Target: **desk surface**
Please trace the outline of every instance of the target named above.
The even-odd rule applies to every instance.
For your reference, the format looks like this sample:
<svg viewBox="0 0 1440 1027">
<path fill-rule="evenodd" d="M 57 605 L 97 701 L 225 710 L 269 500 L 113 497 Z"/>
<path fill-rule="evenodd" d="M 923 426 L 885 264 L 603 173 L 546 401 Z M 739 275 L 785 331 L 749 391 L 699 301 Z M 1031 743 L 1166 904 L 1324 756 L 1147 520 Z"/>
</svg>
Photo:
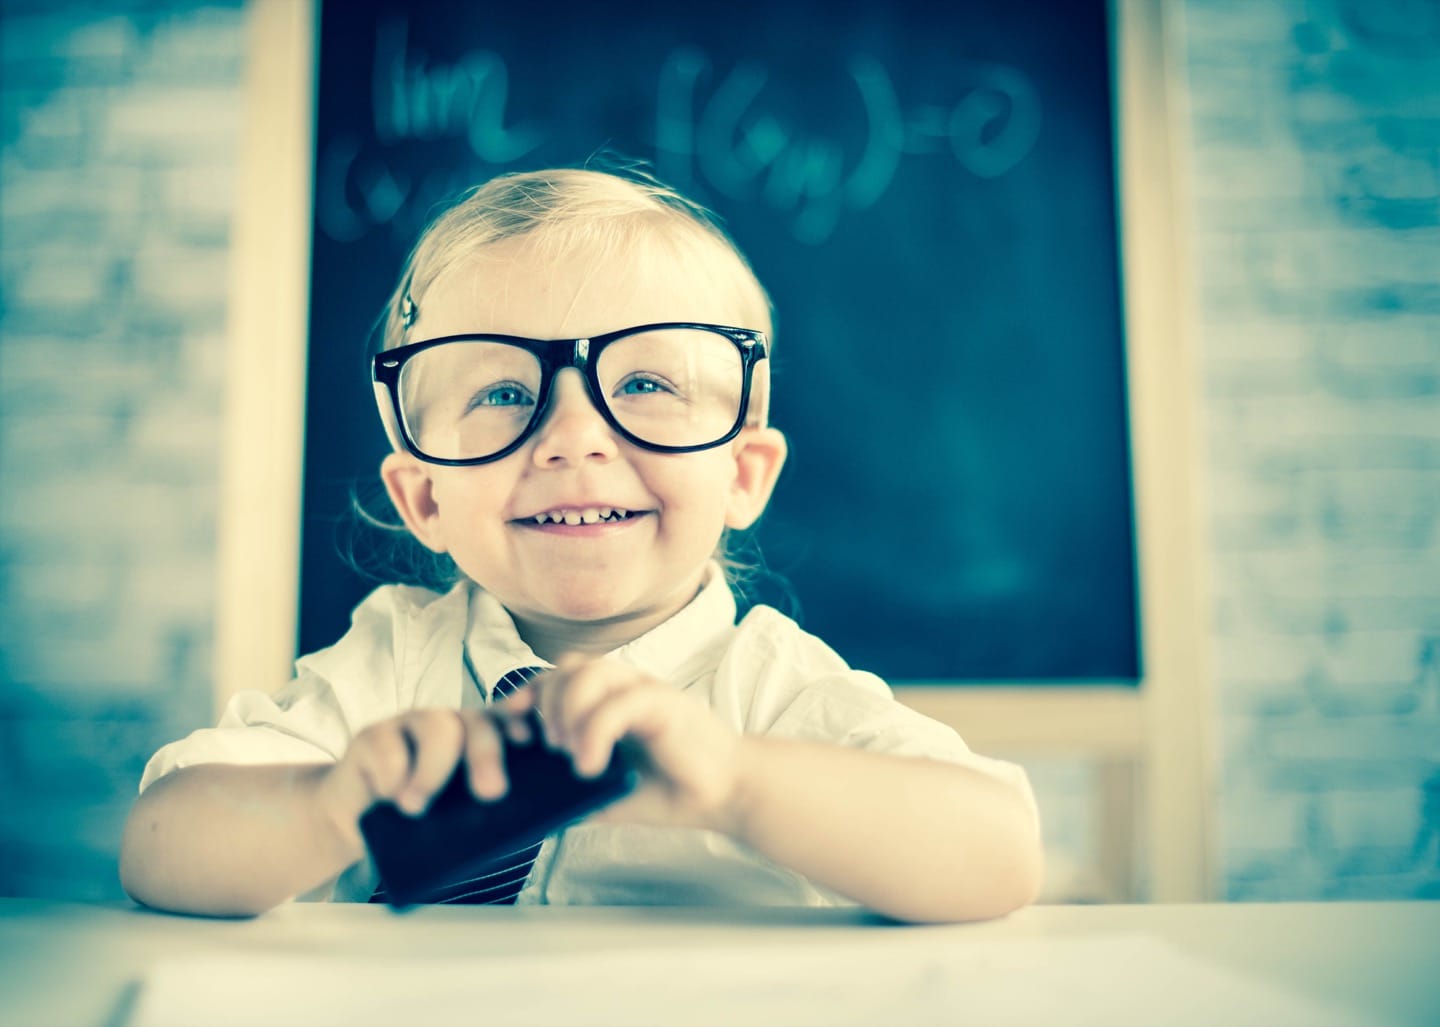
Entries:
<svg viewBox="0 0 1440 1027">
<path fill-rule="evenodd" d="M 667 952 L 701 975 L 711 955 L 742 952 L 757 966 L 784 966 L 792 954 L 814 960 L 862 951 L 869 957 L 909 962 L 919 953 L 1051 952 L 1026 973 L 1127 939 L 1302 1000 L 1296 1023 L 1440 1024 L 1440 903 L 1369 903 L 1032 907 L 997 922 L 937 927 L 898 925 L 852 910 L 430 907 L 402 915 L 365 905 L 287 905 L 255 920 L 225 921 L 166 916 L 123 904 L 90 905 L 0 898 L 0 1024 L 124 1026 L 135 1021 L 137 1005 L 157 966 L 207 956 L 216 965 L 251 966 L 251 960 L 394 968 L 444 961 L 446 965 L 493 966 L 499 952 L 507 958 L 539 956 L 553 963 L 597 953 L 614 960 L 635 952 L 635 962 Z M 1160 1024 L 1187 1020 L 1175 1013 L 1203 996 L 1158 994 L 1144 965 L 1114 968 L 1114 979 L 1095 986 L 1135 988 L 1136 1021 Z M 1073 1005 L 1057 1010 L 1054 1022 L 1075 1023 L 1097 1019 Z M 933 1023 L 965 1021 L 965 1010 L 934 1009 Z M 1226 1009 L 1228 1023 L 1248 1023 L 1244 1010 Z M 1043 989 L 1054 982 L 1032 978 L 1026 986 Z"/>
</svg>

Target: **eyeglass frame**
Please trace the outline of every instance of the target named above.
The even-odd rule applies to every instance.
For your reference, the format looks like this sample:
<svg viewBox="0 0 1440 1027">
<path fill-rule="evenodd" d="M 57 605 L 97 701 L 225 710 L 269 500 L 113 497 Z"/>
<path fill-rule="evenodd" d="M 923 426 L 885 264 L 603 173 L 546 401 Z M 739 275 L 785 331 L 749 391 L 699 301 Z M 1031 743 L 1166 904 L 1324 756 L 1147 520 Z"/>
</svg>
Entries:
<svg viewBox="0 0 1440 1027">
<path fill-rule="evenodd" d="M 515 452 L 533 436 L 548 409 L 551 391 L 558 371 L 571 367 L 581 371 L 593 405 L 609 426 L 630 443 L 653 452 L 677 454 L 697 452 L 717 447 L 738 437 L 746 422 L 755 365 L 769 356 L 769 343 L 764 331 L 697 322 L 660 322 L 629 327 L 594 336 L 570 339 L 542 340 L 494 333 L 463 333 L 414 342 L 377 353 L 372 362 L 371 377 L 383 418 L 393 426 L 395 435 L 409 453 L 427 463 L 445 466 L 475 466 L 498 461 Z M 726 337 L 741 355 L 742 388 L 736 420 L 729 430 L 713 442 L 684 446 L 661 445 L 641 439 L 621 425 L 603 398 L 598 373 L 598 361 L 605 348 L 616 341 L 645 332 L 671 329 L 703 330 Z M 528 351 L 539 363 L 541 376 L 533 416 L 513 442 L 492 455 L 475 458 L 440 458 L 423 452 L 411 436 L 401 405 L 400 376 L 406 362 L 423 351 L 456 342 L 496 342 Z M 388 394 L 390 418 L 386 417 L 386 406 L 378 394 L 382 386 Z"/>
</svg>

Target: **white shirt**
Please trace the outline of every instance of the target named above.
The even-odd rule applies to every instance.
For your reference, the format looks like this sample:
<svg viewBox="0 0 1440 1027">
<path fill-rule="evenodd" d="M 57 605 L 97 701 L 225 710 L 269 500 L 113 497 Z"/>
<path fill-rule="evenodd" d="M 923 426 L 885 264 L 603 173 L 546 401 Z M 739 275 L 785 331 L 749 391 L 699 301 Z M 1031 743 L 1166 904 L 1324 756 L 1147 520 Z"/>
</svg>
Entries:
<svg viewBox="0 0 1440 1027">
<path fill-rule="evenodd" d="M 299 659 L 295 678 L 275 695 L 252 689 L 233 696 L 216 728 L 202 729 L 157 751 L 145 769 L 139 790 L 180 767 L 213 762 L 237 764 L 320 763 L 338 761 L 354 736 L 369 724 L 416 707 L 469 708 L 488 704 L 493 683 L 517 667 L 545 665 L 520 637 L 509 614 L 491 595 L 464 581 L 445 594 L 397 584 L 376 589 L 354 610 L 351 628 L 337 644 Z M 1035 810 L 1028 781 L 1021 767 L 973 754 L 954 731 L 901 705 L 876 675 L 850 669 L 834 651 L 773 608 L 757 606 L 736 626 L 736 602 L 716 566 L 696 599 L 667 621 L 610 654 L 645 674 L 700 696 L 723 722 L 742 733 L 833 743 L 878 752 L 965 764 L 1012 784 Z M 518 903 L 828 905 L 847 901 L 727 836 L 694 829 L 581 823 L 545 840 Z M 366 902 L 378 884 L 375 870 L 367 858 L 304 898 Z"/>
</svg>

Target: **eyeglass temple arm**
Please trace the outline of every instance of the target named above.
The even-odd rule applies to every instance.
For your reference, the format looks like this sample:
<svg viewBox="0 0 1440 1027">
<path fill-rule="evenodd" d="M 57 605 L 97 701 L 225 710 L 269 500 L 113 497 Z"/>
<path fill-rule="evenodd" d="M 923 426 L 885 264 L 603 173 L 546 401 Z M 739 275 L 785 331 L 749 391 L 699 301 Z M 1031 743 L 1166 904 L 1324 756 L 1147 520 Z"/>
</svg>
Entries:
<svg viewBox="0 0 1440 1027">
<path fill-rule="evenodd" d="M 393 451 L 398 452 L 406 452 L 407 448 L 402 440 L 394 409 L 390 391 L 385 384 L 379 381 L 373 381 L 372 386 L 382 424 Z"/>
</svg>

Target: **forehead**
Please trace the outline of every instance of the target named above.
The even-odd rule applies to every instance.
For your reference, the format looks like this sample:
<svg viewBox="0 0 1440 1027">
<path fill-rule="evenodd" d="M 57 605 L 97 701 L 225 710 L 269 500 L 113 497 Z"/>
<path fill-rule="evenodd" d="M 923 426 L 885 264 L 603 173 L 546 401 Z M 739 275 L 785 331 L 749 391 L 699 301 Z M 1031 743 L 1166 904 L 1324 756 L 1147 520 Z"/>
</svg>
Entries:
<svg viewBox="0 0 1440 1027">
<path fill-rule="evenodd" d="M 633 325 L 665 321 L 697 321 L 763 329 L 745 295 L 743 280 L 719 253 L 708 253 L 703 245 L 668 246 L 644 240 L 611 247 L 591 243 L 560 247 L 526 235 L 490 244 L 462 258 L 436 278 L 418 301 L 417 319 L 406 336 L 411 341 L 454 334 L 489 332 L 539 338 L 583 337 Z"/>
</svg>

